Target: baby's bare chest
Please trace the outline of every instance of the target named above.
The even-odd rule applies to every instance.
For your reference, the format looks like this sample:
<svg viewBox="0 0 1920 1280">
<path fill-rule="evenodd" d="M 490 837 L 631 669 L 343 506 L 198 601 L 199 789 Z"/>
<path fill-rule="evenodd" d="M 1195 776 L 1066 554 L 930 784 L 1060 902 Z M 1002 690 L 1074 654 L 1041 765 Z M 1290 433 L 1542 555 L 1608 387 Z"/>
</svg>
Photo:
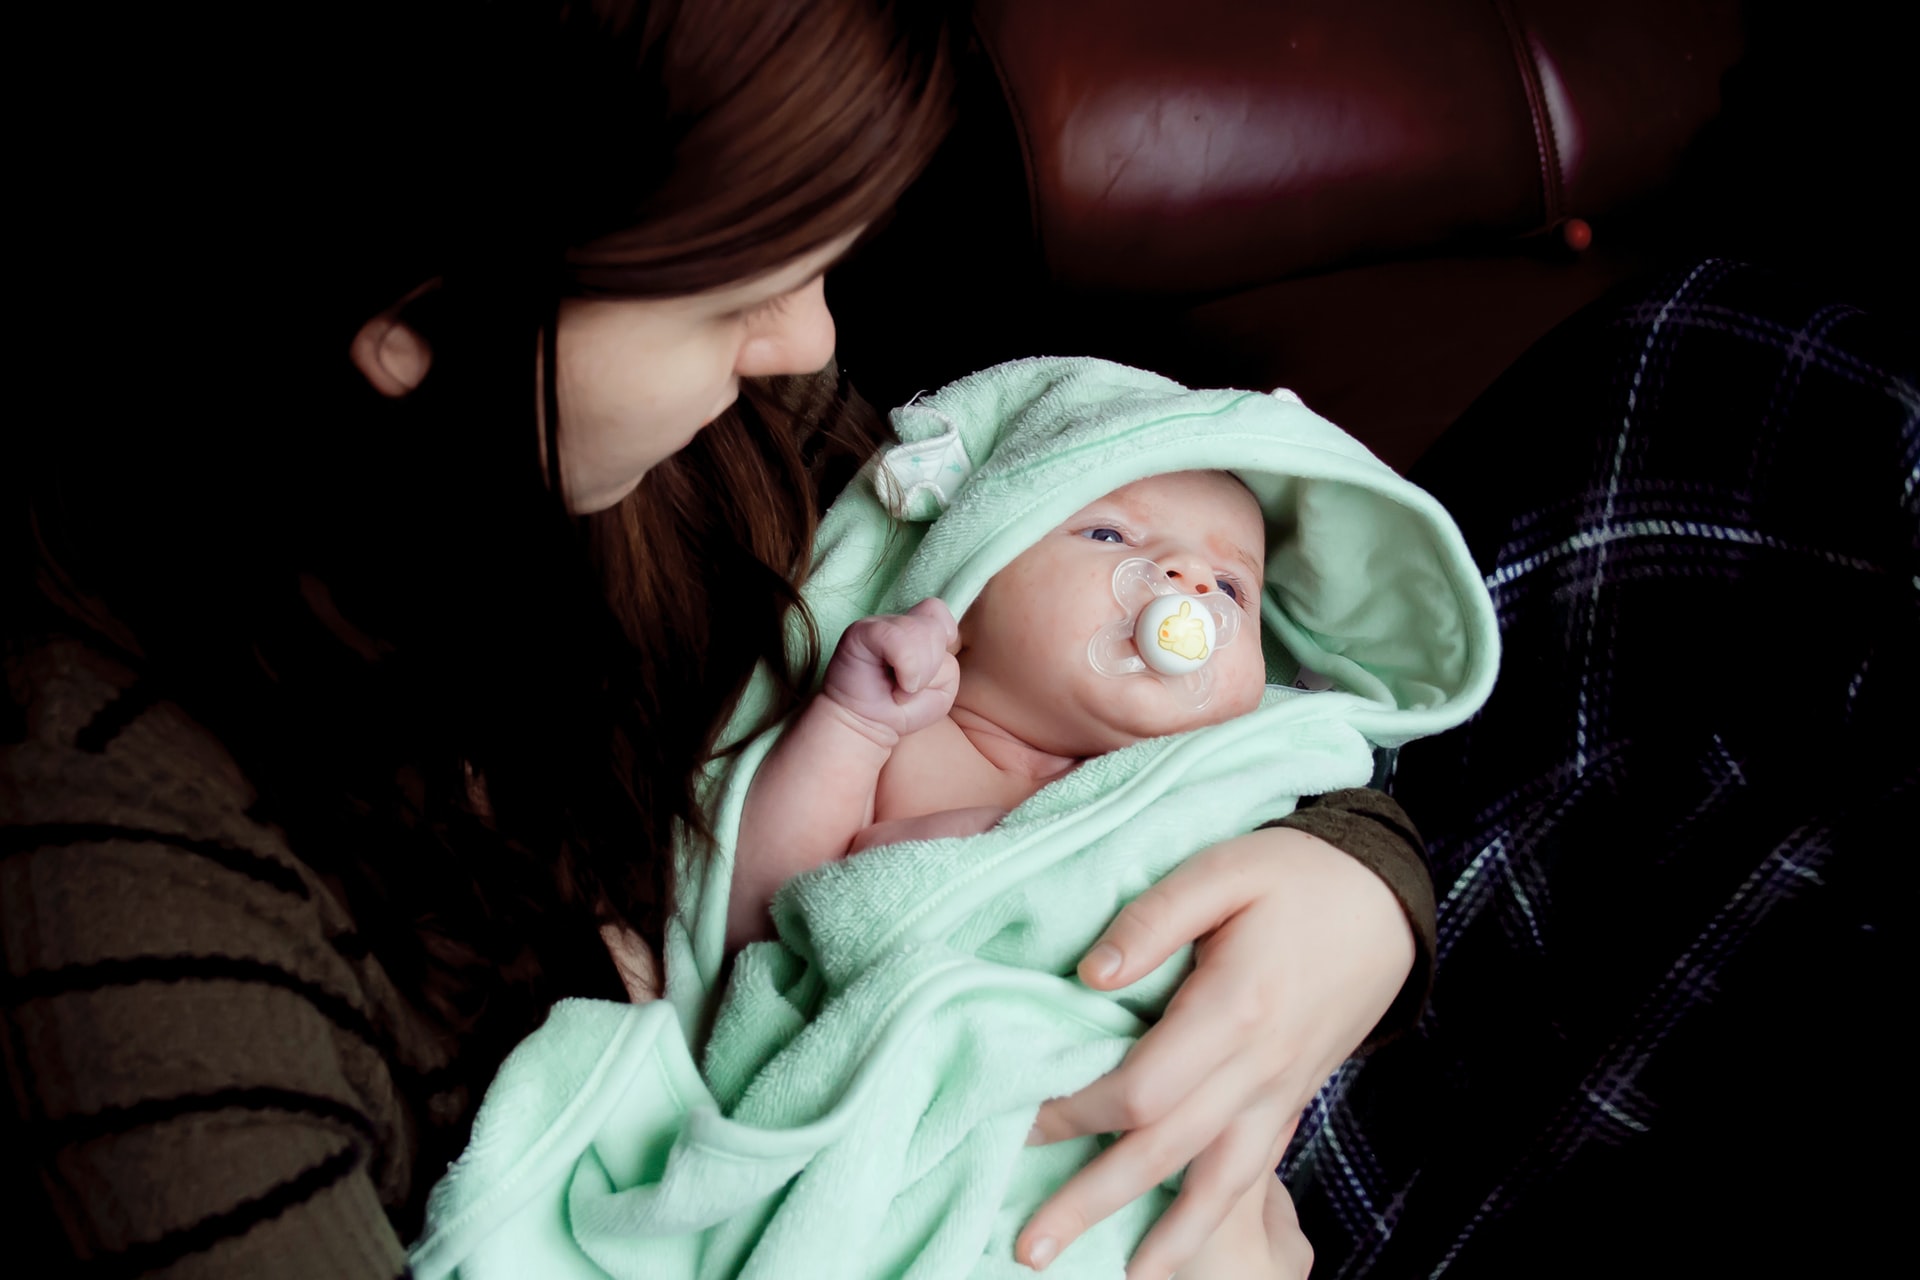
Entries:
<svg viewBox="0 0 1920 1280">
<path fill-rule="evenodd" d="M 1028 798 L 1038 787 L 1032 781 L 1003 771 L 984 758 L 952 720 L 946 717 L 901 741 L 882 770 L 875 792 L 874 822 L 892 821 L 960 808 L 991 807 L 1009 811 Z"/>
</svg>

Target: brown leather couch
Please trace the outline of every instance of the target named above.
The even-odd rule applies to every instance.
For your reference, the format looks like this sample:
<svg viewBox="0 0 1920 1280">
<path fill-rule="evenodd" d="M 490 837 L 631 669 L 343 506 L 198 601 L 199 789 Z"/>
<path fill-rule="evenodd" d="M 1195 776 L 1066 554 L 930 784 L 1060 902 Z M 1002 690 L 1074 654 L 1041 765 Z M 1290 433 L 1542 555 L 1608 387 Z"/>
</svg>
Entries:
<svg viewBox="0 0 1920 1280">
<path fill-rule="evenodd" d="M 1538 337 L 1613 284 L 1690 253 L 1715 252 L 1828 271 L 1895 299 L 1915 277 L 1912 243 L 1891 216 L 1913 146 L 1892 31 L 1851 0 L 1820 6 L 1701 0 L 977 0 L 965 22 L 960 124 L 942 155 L 885 229 L 830 282 L 844 367 L 869 399 L 886 406 L 995 360 L 1033 354 L 1096 354 L 1155 369 L 1194 385 L 1287 386 L 1403 468 Z"/>
</svg>

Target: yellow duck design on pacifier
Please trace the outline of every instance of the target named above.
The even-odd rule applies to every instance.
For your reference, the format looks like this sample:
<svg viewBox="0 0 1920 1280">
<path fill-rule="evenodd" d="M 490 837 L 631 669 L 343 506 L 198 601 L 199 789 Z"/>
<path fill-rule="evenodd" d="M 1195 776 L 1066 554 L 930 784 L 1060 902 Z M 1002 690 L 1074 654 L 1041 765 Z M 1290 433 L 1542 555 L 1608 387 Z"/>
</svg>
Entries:
<svg viewBox="0 0 1920 1280">
<path fill-rule="evenodd" d="M 1095 670 L 1110 676 L 1146 675 L 1163 681 L 1195 711 L 1204 708 L 1210 700 L 1212 683 L 1209 661 L 1237 635 L 1241 619 L 1241 607 L 1224 594 L 1185 594 L 1172 586 L 1166 571 L 1149 559 L 1134 556 L 1118 564 L 1113 575 L 1113 593 L 1122 615 L 1098 631 L 1088 643 L 1088 658 Z"/>
<path fill-rule="evenodd" d="M 1203 661 L 1209 654 L 1205 626 L 1198 617 L 1193 616 L 1191 601 L 1181 601 L 1177 613 L 1161 620 L 1157 633 L 1157 643 L 1159 647 L 1188 661 Z"/>
</svg>

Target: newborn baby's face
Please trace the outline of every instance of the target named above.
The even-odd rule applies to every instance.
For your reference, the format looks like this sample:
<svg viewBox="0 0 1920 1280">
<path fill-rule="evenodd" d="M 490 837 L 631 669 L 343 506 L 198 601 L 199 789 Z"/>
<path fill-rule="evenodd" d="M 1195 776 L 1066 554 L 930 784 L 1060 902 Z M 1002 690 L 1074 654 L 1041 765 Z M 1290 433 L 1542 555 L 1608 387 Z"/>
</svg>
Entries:
<svg viewBox="0 0 1920 1280">
<path fill-rule="evenodd" d="M 1266 534 L 1261 508 L 1243 484 L 1226 473 L 1193 471 L 1153 477 L 1123 487 L 1081 510 L 994 576 L 960 621 L 960 689 L 955 707 L 969 710 L 1041 750 L 1081 758 L 1104 753 L 1139 740 L 1223 721 L 1256 708 L 1265 686 L 1259 614 Z M 1239 637 L 1211 658 L 1213 689 L 1209 704 L 1197 713 L 1181 693 L 1153 674 L 1114 677 L 1097 672 L 1088 661 L 1088 641 L 1123 614 L 1112 587 L 1115 566 L 1130 557 L 1147 557 L 1167 573 L 1171 586 L 1188 594 L 1226 593 L 1243 612 Z"/>
</svg>

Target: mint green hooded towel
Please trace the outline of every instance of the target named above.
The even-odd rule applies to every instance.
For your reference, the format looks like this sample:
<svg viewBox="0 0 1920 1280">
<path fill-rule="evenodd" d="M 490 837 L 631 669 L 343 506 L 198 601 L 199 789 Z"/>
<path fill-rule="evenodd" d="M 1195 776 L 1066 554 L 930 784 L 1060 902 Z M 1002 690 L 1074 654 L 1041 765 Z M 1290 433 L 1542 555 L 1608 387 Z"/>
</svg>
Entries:
<svg viewBox="0 0 1920 1280">
<path fill-rule="evenodd" d="M 871 463 L 825 517 L 806 597 L 826 653 L 853 620 L 939 596 L 961 615 L 993 574 L 1080 507 L 1137 478 L 1187 469 L 1231 470 L 1262 503 L 1270 539 L 1260 618 L 1270 686 L 1260 709 L 1221 725 L 1146 741 L 1089 761 L 1033 796 L 987 834 L 878 847 L 794 879 L 774 900 L 778 940 L 746 947 L 727 972 L 722 948 L 735 837 L 748 784 L 779 730 L 752 739 L 704 779 L 717 847 L 684 849 L 666 952 L 666 999 L 642 1007 L 568 1000 L 508 1059 L 479 1112 L 470 1146 L 436 1187 L 412 1262 L 417 1276 L 600 1276 L 679 1278 L 1007 1277 L 1032 1274 L 1012 1260 L 1011 1243 L 1031 1212 L 1103 1145 L 1094 1137 L 1033 1149 L 1023 1143 L 1040 1103 L 1082 1087 L 1118 1064 L 1185 973 L 1183 956 L 1119 994 L 1093 993 L 1072 977 L 1077 960 L 1121 907 L 1188 855 L 1289 813 L 1299 797 L 1368 782 L 1376 749 L 1454 726 L 1477 710 L 1494 681 L 1498 643 L 1490 599 L 1453 523 L 1434 501 L 1285 392 L 1191 391 L 1153 374 L 1090 359 L 1031 359 L 990 368 L 894 412 L 901 445 Z M 1049 1275 L 1113 1278 L 1174 1192 L 1164 1186 L 1092 1229 L 1051 1265 Z M 733 723 L 742 739 L 769 703 L 763 672 Z"/>
</svg>

